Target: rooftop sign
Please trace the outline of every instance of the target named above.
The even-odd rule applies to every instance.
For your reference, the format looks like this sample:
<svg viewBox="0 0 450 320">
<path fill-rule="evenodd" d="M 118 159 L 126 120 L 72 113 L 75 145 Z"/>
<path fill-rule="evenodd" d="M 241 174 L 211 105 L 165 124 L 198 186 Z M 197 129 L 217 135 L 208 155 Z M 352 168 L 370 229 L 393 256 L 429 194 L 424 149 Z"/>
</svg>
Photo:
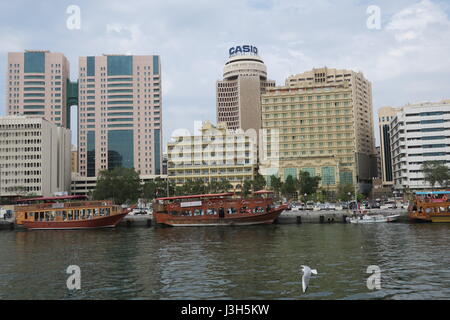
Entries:
<svg viewBox="0 0 450 320">
<path fill-rule="evenodd" d="M 231 58 L 231 56 L 248 54 L 256 55 L 258 54 L 258 50 L 257 47 L 249 45 L 243 45 L 241 46 L 236 46 L 229 49 L 229 54 Z"/>
</svg>

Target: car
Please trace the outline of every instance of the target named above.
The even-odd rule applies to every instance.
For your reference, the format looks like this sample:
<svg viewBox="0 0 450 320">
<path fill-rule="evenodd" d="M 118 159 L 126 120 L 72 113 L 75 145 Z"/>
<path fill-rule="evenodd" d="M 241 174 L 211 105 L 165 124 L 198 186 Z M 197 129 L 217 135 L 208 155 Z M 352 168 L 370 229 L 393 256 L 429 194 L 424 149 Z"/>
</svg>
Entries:
<svg viewBox="0 0 450 320">
<path fill-rule="evenodd" d="M 307 201 L 305 210 L 313 210 L 314 208 L 314 202 L 308 202 Z"/>
</svg>

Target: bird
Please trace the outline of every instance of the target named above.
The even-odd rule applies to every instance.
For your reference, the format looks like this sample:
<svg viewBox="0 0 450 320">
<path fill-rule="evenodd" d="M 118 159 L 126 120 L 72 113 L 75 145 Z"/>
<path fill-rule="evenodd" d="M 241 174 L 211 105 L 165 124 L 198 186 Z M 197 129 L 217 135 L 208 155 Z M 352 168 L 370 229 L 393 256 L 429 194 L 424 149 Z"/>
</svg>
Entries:
<svg viewBox="0 0 450 320">
<path fill-rule="evenodd" d="M 316 269 L 312 269 L 308 266 L 302 265 L 302 270 L 301 270 L 303 273 L 302 279 L 302 283 L 303 293 L 305 293 L 308 287 L 311 274 L 317 275 L 318 273 Z"/>
</svg>

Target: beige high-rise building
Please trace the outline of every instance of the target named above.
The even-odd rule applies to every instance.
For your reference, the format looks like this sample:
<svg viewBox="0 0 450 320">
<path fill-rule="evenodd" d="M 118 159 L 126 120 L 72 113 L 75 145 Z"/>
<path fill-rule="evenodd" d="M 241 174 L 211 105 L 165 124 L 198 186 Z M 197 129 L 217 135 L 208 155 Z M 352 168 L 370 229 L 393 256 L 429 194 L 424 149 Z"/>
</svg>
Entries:
<svg viewBox="0 0 450 320">
<path fill-rule="evenodd" d="M 79 126 L 78 134 L 79 172 L 82 177 L 96 177 L 100 170 L 111 169 L 118 166 L 133 168 L 141 175 L 160 175 L 162 171 L 162 111 L 161 68 L 159 56 L 155 55 L 106 55 L 99 56 L 79 57 Z"/>
<path fill-rule="evenodd" d="M 250 46 L 238 46 L 230 49 L 230 56 L 224 67 L 223 74 L 223 80 L 217 81 L 216 86 L 216 105 L 217 123 L 221 122 L 225 122 L 230 130 L 240 129 L 247 130 L 251 129 L 258 130 L 261 128 L 261 95 L 265 92 L 267 88 L 275 86 L 275 81 L 267 80 L 267 70 L 263 61 L 259 56 L 256 47 Z"/>
<path fill-rule="evenodd" d="M 168 143 L 168 176 L 170 180 L 180 185 L 191 179 L 201 179 L 206 183 L 212 183 L 223 178 L 227 180 L 237 189 L 241 188 L 245 180 L 252 180 L 257 172 L 257 137 L 243 132 L 243 130 L 228 130 L 226 123 L 219 123 L 216 127 L 209 122 L 205 122 L 202 126 L 200 135 L 194 135 L 173 137 L 171 142 Z"/>
<path fill-rule="evenodd" d="M 360 73 L 349 70 L 341 70 L 325 68 L 319 68 L 303 73 L 288 77 L 284 86 L 269 88 L 262 96 L 262 126 L 267 132 L 267 139 L 262 147 L 263 153 L 268 159 L 275 157 L 279 163 L 277 167 L 262 167 L 262 174 L 268 177 L 273 174 L 285 179 L 290 175 L 298 178 L 301 171 L 306 171 L 315 176 L 321 176 L 321 186 L 327 189 L 336 189 L 339 184 L 354 184 L 357 179 L 361 193 L 369 191 L 372 178 L 376 176 L 376 154 L 373 123 L 373 116 L 371 83 Z M 275 141 L 270 135 L 280 135 Z M 275 145 L 279 148 L 276 153 L 272 152 Z"/>
<path fill-rule="evenodd" d="M 40 196 L 52 196 L 56 192 L 70 192 L 71 162 L 70 156 L 71 144 L 70 130 L 54 124 L 42 118 L 12 115 L 0 117 L 0 197 L 11 197 L 32 194 Z"/>
<path fill-rule="evenodd" d="M 32 117 L 42 117 L 59 126 L 70 127 L 70 119 L 67 110 L 67 85 L 69 78 L 70 67 L 67 58 L 61 53 L 53 53 L 49 51 L 37 51 L 27 50 L 24 52 L 12 52 L 8 53 L 8 57 L 6 87 L 6 110 L 8 115 L 24 115 Z"/>
</svg>

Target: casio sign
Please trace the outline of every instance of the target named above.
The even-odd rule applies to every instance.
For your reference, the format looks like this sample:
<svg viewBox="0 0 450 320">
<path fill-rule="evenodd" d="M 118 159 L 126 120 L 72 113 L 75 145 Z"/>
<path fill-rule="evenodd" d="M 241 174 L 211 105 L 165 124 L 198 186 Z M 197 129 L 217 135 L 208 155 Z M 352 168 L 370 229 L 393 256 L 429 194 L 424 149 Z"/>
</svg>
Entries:
<svg viewBox="0 0 450 320">
<path fill-rule="evenodd" d="M 258 48 L 250 45 L 242 45 L 244 46 L 239 46 L 233 47 L 229 49 L 229 55 L 231 56 L 240 54 L 244 54 L 249 53 L 257 55 L 258 53 Z"/>
</svg>

